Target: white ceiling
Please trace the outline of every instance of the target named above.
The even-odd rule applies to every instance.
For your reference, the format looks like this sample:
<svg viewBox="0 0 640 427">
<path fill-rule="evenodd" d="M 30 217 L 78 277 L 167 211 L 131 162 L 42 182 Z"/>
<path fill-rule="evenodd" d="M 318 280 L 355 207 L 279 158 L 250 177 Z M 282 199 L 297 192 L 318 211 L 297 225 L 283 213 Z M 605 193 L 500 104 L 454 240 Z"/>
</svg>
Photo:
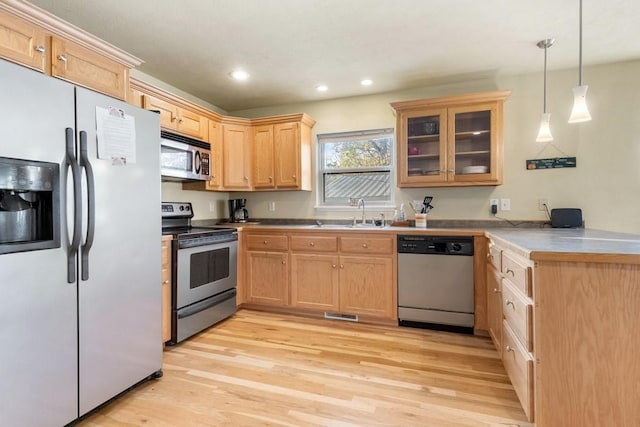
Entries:
<svg viewBox="0 0 640 427">
<path fill-rule="evenodd" d="M 578 60 L 578 0 L 94 0 L 32 0 L 34 4 L 145 60 L 139 70 L 229 111 L 296 102 L 353 96 L 489 77 L 539 72 L 543 65 L 543 51 L 536 47 L 538 40 L 555 37 L 556 43 L 548 52 L 548 69 L 576 68 Z M 584 64 L 592 64 L 640 59 L 640 0 L 583 0 Z M 251 74 L 250 81 L 239 83 L 231 80 L 227 73 L 240 66 Z M 329 91 L 321 94 L 314 89 L 321 82 L 329 86 Z M 358 82 L 366 77 L 375 81 L 372 86 L 364 87 Z M 583 78 L 588 85 L 588 72 Z"/>
</svg>

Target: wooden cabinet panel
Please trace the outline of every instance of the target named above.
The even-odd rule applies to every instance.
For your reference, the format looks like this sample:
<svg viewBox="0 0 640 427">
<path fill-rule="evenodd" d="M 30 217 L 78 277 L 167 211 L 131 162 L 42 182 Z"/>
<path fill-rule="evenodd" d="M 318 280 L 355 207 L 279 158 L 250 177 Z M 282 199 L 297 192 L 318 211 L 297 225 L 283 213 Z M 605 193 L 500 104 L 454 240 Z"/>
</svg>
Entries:
<svg viewBox="0 0 640 427">
<path fill-rule="evenodd" d="M 372 237 L 366 236 L 350 237 L 340 237 L 340 250 L 345 253 L 362 254 L 391 254 L 393 251 L 395 241 L 393 237 Z"/>
<path fill-rule="evenodd" d="M 340 256 L 340 312 L 351 314 L 368 315 L 385 318 L 392 318 L 395 301 L 393 294 L 393 269 L 391 257 Z"/>
<path fill-rule="evenodd" d="M 223 188 L 229 190 L 251 190 L 251 174 L 250 170 L 251 166 L 250 126 L 223 124 Z"/>
<path fill-rule="evenodd" d="M 278 124 L 274 125 L 275 159 L 275 173 L 276 175 L 275 184 L 277 188 L 295 188 L 300 187 L 301 165 L 301 155 L 300 124 L 295 121 L 290 123 Z"/>
<path fill-rule="evenodd" d="M 286 306 L 289 302 L 289 277 L 288 254 L 281 252 L 248 252 L 246 266 L 248 291 L 247 301 L 253 303 L 277 306 Z"/>
<path fill-rule="evenodd" d="M 146 94 L 143 97 L 143 104 L 145 109 L 159 112 L 161 127 L 167 130 L 177 132 L 204 141 L 208 139 L 208 119 L 198 114 L 165 100 Z"/>
<path fill-rule="evenodd" d="M 143 108 L 149 110 L 158 112 L 160 116 L 160 124 L 163 128 L 175 130 L 177 126 L 176 124 L 177 116 L 177 107 L 173 104 L 155 97 L 145 94 L 143 97 Z"/>
<path fill-rule="evenodd" d="M 503 279 L 502 284 L 502 292 L 503 296 L 502 303 L 502 309 L 505 320 L 508 322 L 514 334 L 524 345 L 527 351 L 533 351 L 533 336 L 532 325 L 533 307 L 531 301 L 525 297 L 512 285 L 508 279 Z"/>
<path fill-rule="evenodd" d="M 0 56 L 9 60 L 45 73 L 48 54 L 46 40 L 46 33 L 43 29 L 14 16 L 5 13 L 0 11 Z"/>
<path fill-rule="evenodd" d="M 531 268 L 526 260 L 522 259 L 515 255 L 509 252 L 502 252 L 502 272 L 506 278 L 508 278 L 521 292 L 530 297 L 532 296 Z"/>
<path fill-rule="evenodd" d="M 527 351 L 522 346 L 506 321 L 503 322 L 503 349 L 502 356 L 504 365 L 525 413 L 530 421 L 533 419 L 533 361 Z"/>
<path fill-rule="evenodd" d="M 337 252 L 338 248 L 338 238 L 334 236 L 301 235 L 293 235 L 291 238 L 291 248 L 293 251 L 304 252 Z"/>
<path fill-rule="evenodd" d="M 177 123 L 177 130 L 181 133 L 203 141 L 207 140 L 208 136 L 208 120 L 207 118 L 189 110 L 179 107 L 177 110 L 178 114 Z"/>
<path fill-rule="evenodd" d="M 501 356 L 502 340 L 503 303 L 502 292 L 502 278 L 499 272 L 489 265 L 487 268 L 487 304 L 488 332 Z"/>
<path fill-rule="evenodd" d="M 245 237 L 246 247 L 248 250 L 271 251 L 288 251 L 288 235 L 253 234 L 250 234 Z"/>
<path fill-rule="evenodd" d="M 499 272 L 501 271 L 501 257 L 502 252 L 500 248 L 496 246 L 492 243 L 489 243 L 488 249 L 487 258 L 490 264 Z"/>
<path fill-rule="evenodd" d="M 305 308 L 323 311 L 334 311 L 339 309 L 339 279 L 338 266 L 339 260 L 337 255 L 296 254 L 292 254 L 291 259 L 291 283 L 292 305 L 296 307 Z"/>
<path fill-rule="evenodd" d="M 257 189 L 264 188 L 274 188 L 275 184 L 274 175 L 275 175 L 274 150 L 274 138 L 272 125 L 263 125 L 253 127 L 253 187 Z"/>
<path fill-rule="evenodd" d="M 171 277 L 172 273 L 171 266 L 171 236 L 163 236 L 161 245 L 162 279 L 162 303 L 162 311 L 161 309 L 162 317 L 162 341 L 165 342 L 169 341 L 171 337 L 171 305 L 172 301 L 171 296 Z"/>
<path fill-rule="evenodd" d="M 51 52 L 52 58 L 51 75 L 80 85 L 102 93 L 122 100 L 126 99 L 128 88 L 128 68 L 120 64 L 70 41 L 59 38 L 53 37 L 51 41 Z"/>
</svg>

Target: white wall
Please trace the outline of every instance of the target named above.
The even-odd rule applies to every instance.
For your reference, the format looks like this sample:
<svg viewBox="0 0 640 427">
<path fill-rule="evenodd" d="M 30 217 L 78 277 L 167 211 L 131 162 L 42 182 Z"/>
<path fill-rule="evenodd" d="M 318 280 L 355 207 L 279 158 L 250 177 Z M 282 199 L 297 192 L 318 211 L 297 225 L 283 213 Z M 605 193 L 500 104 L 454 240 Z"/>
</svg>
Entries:
<svg viewBox="0 0 640 427">
<path fill-rule="evenodd" d="M 162 182 L 162 202 L 191 202 L 193 206 L 193 210 L 195 214 L 193 219 L 197 220 L 206 219 L 215 219 L 226 218 L 228 214 L 227 201 L 230 193 L 222 192 L 192 191 L 182 190 L 182 184 L 174 182 Z"/>
<path fill-rule="evenodd" d="M 396 204 L 428 195 L 434 196 L 434 210 L 429 214 L 432 219 L 490 219 L 488 204 L 490 198 L 510 198 L 512 210 L 498 214 L 511 220 L 545 219 L 545 213 L 537 210 L 537 198 L 547 198 L 551 207 L 581 207 L 587 227 L 640 233 L 640 100 L 640 61 L 585 67 L 584 79 L 589 88 L 587 99 L 593 120 L 586 123 L 569 125 L 567 121 L 572 103 L 571 89 L 577 83 L 577 70 L 565 70 L 548 73 L 548 109 L 552 114 L 551 124 L 556 146 L 569 156 L 577 156 L 577 168 L 529 171 L 525 167 L 525 159 L 564 156 L 552 147 L 545 147 L 535 142 L 542 106 L 542 73 L 366 96 L 232 112 L 231 115 L 251 118 L 271 115 L 305 112 L 317 121 L 314 131 L 314 143 L 316 134 L 376 128 L 395 127 L 395 118 L 389 102 L 483 91 L 507 89 L 513 91 L 505 104 L 505 164 L 504 185 L 496 187 L 396 189 Z M 229 193 L 229 197 L 246 197 L 251 216 L 257 218 L 347 218 L 354 215 L 349 212 L 328 212 L 314 209 L 316 192 L 265 192 L 261 193 Z M 276 202 L 276 212 L 267 211 L 268 201 Z M 208 198 L 199 195 L 198 200 Z"/>
</svg>

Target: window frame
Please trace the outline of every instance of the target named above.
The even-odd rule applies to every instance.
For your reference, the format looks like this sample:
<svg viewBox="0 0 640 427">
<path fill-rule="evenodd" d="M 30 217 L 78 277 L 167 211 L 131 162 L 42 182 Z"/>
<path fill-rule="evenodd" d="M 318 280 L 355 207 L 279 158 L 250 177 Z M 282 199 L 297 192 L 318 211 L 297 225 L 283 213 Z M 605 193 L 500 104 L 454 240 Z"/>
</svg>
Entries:
<svg viewBox="0 0 640 427">
<path fill-rule="evenodd" d="M 395 193 L 395 157 L 396 141 L 394 128 L 381 128 L 375 129 L 319 134 L 316 135 L 317 140 L 316 159 L 316 209 L 335 210 L 341 210 L 348 211 L 354 209 L 347 198 L 341 203 L 325 203 L 325 175 L 330 174 L 342 174 L 364 172 L 387 172 L 389 175 L 389 199 L 384 201 L 378 200 L 371 200 L 365 199 L 366 207 L 391 208 L 395 207 L 394 201 Z M 333 168 L 329 169 L 325 168 L 325 150 L 326 144 L 343 140 L 347 143 L 349 139 L 355 140 L 362 139 L 371 136 L 375 136 L 391 138 L 389 150 L 390 158 L 389 166 L 375 166 L 363 168 Z"/>
</svg>

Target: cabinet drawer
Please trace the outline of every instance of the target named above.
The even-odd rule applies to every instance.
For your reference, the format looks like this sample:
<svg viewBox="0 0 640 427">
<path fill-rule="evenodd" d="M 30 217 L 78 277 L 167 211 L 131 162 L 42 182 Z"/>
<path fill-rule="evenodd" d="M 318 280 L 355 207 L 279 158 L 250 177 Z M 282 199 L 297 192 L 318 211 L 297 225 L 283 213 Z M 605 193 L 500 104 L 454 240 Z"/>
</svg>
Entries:
<svg viewBox="0 0 640 427">
<path fill-rule="evenodd" d="M 246 238 L 246 246 L 248 250 L 273 251 L 273 250 L 280 251 L 288 251 L 288 236 L 284 235 L 260 235 L 248 235 Z"/>
<path fill-rule="evenodd" d="M 390 237 L 340 237 L 340 250 L 344 253 L 369 254 L 392 254 L 393 250 L 394 239 Z"/>
<path fill-rule="evenodd" d="M 521 345 L 506 321 L 503 321 L 503 362 L 512 384 L 520 401 L 525 413 L 530 421 L 533 420 L 533 378 L 533 361 L 529 354 Z"/>
<path fill-rule="evenodd" d="M 532 296 L 531 281 L 531 268 L 524 261 L 513 255 L 503 250 L 501 260 L 501 270 L 505 277 L 509 279 L 521 292 L 530 297 Z"/>
<path fill-rule="evenodd" d="M 509 325 L 516 336 L 528 351 L 533 351 L 532 316 L 533 310 L 532 303 L 525 297 L 507 280 L 503 279 L 502 288 L 502 307 L 504 318 Z"/>
<path fill-rule="evenodd" d="M 293 251 L 310 252 L 337 252 L 338 248 L 337 237 L 321 236 L 291 236 L 291 248 Z"/>
<path fill-rule="evenodd" d="M 497 271 L 501 271 L 501 256 L 502 250 L 490 242 L 488 246 L 487 257 L 488 261 Z"/>
</svg>

